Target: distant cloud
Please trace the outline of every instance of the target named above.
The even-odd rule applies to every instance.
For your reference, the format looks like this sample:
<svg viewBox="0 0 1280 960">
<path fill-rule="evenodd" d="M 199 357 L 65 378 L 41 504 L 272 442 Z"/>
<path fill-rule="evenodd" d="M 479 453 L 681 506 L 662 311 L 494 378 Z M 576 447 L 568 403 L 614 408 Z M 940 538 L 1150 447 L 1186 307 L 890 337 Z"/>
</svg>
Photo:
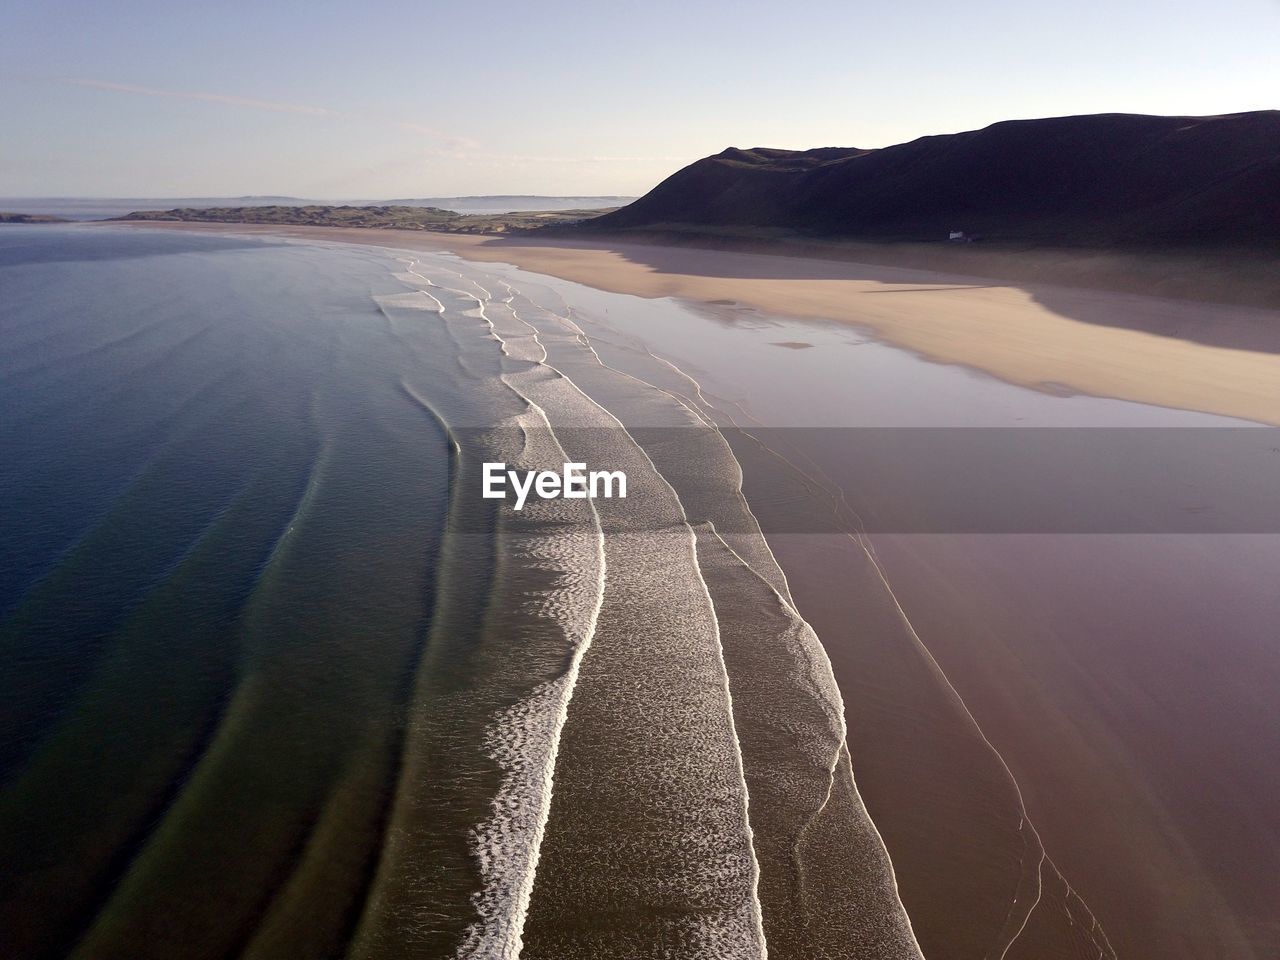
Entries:
<svg viewBox="0 0 1280 960">
<path fill-rule="evenodd" d="M 210 93 L 167 90 L 144 86 L 88 79 L 67 78 L 65 82 L 73 85 L 115 92 L 210 102 L 254 109 L 314 116 L 335 116 L 334 112 L 326 108 Z"/>
<path fill-rule="evenodd" d="M 323 107 L 213 93 L 171 90 L 146 86 L 80 78 L 62 78 L 65 83 L 77 86 L 118 93 L 189 100 L 220 104 L 243 108 L 324 118 L 379 122 L 389 124 L 405 131 L 424 135 L 448 145 L 451 150 L 473 150 L 480 146 L 474 140 L 411 121 L 399 120 L 385 116 L 354 114 Z"/>
<path fill-rule="evenodd" d="M 467 137 L 448 133 L 418 123 L 406 121 L 397 121 L 396 125 L 402 129 L 410 132 L 423 134 L 448 144 L 455 150 L 474 150 L 480 146 L 477 142 Z"/>
<path fill-rule="evenodd" d="M 576 164 L 625 164 L 644 165 L 656 163 L 673 163 L 686 164 L 695 160 L 697 156 L 681 155 L 653 155 L 637 156 L 615 155 L 591 155 L 565 156 L 486 153 L 465 149 L 435 149 L 424 151 L 428 159 L 451 159 L 475 163 L 498 165 L 513 165 L 548 164 L 553 165 Z"/>
</svg>

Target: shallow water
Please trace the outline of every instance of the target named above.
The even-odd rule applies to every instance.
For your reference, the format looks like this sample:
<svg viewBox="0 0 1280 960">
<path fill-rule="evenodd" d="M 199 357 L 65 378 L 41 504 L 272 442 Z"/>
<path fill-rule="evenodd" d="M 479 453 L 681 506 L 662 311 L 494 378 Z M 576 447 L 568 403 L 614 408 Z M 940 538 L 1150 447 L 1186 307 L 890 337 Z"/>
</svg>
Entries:
<svg viewBox="0 0 1280 960">
<path fill-rule="evenodd" d="M 3 540 L 8 544 L 0 580 L 3 792 L 0 796 L 0 920 L 5 953 L 27 956 L 649 956 L 837 956 L 854 937 L 867 956 L 918 956 L 884 850 L 852 783 L 840 699 L 824 651 L 791 602 L 788 587 L 740 492 L 742 469 L 706 412 L 661 385 L 672 368 L 637 352 L 628 373 L 606 364 L 556 292 L 438 258 L 363 248 L 92 228 L 41 227 L 0 232 Z M 477 496 L 482 461 L 552 468 L 571 458 L 628 472 L 629 499 L 533 501 L 520 513 Z M 815 905 L 838 876 L 849 896 L 838 904 Z M 628 428 L 656 424 L 679 432 L 642 440 Z M 768 618 L 734 626 L 735 612 L 758 605 Z"/>
</svg>

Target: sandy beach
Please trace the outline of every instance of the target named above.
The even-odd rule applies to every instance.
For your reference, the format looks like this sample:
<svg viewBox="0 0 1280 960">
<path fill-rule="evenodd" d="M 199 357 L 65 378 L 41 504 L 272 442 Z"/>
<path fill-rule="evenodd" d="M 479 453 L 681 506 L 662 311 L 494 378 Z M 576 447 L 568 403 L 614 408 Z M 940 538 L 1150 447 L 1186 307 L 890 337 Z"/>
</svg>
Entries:
<svg viewBox="0 0 1280 960">
<path fill-rule="evenodd" d="M 1280 564 L 1280 536 L 1039 536 L 877 536 L 876 554 L 916 630 L 1011 768 L 1053 864 L 1100 921 L 1120 957 L 1265 958 L 1275 949 L 1275 867 L 1280 854 L 1280 824 L 1266 800 L 1280 790 L 1280 719 L 1272 702 L 1280 670 L 1271 642 L 1280 606 L 1273 587 Z M 850 609 L 833 591 L 808 609 Z M 1028 942 L 1009 956 L 1059 956 Z M 796 564 L 820 578 L 816 563 L 797 550 Z M 836 659 L 858 660 L 856 647 L 834 652 Z M 861 783 L 872 796 L 869 770 Z"/>
<path fill-rule="evenodd" d="M 938 362 L 967 366 L 1014 384 L 1055 393 L 1079 393 L 1217 414 L 1280 425 L 1280 325 L 1274 310 L 1169 299 L 1056 285 L 1005 282 L 891 266 L 631 243 L 531 241 L 408 231 L 174 223 L 146 225 L 152 227 L 290 236 L 413 249 L 451 251 L 469 260 L 510 264 L 613 292 L 649 298 L 671 297 L 706 303 L 736 304 L 787 317 L 832 319 L 868 328 L 877 338 Z"/>
</svg>

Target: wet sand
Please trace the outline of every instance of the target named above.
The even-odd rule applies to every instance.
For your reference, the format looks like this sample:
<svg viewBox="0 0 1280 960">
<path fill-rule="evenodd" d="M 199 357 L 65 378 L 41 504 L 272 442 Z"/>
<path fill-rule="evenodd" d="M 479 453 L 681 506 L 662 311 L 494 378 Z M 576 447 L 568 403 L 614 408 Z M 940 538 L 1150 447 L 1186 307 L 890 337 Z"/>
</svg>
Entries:
<svg viewBox="0 0 1280 960">
<path fill-rule="evenodd" d="M 1097 915 L 1120 957 L 1267 958 L 1280 946 L 1276 877 L 1280 856 L 1280 817 L 1273 801 L 1280 791 L 1280 712 L 1273 694 L 1280 685 L 1280 656 L 1274 648 L 1275 625 L 1280 618 L 1280 536 L 1020 536 L 876 536 L 876 553 L 914 627 L 996 744 L 1022 787 L 1026 805 L 1056 865 Z M 876 791 L 862 782 L 874 818 Z M 1054 954 L 1010 951 L 1010 957 Z"/>
</svg>

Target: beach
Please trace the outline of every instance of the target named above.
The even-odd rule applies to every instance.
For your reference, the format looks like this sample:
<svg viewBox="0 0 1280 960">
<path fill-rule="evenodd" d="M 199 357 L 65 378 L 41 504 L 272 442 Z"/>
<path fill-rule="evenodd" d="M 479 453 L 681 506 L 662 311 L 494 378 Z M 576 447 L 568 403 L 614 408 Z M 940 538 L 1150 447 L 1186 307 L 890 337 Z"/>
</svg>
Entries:
<svg viewBox="0 0 1280 960">
<path fill-rule="evenodd" d="M 846 702 L 854 776 L 893 859 L 900 889 L 925 956 L 983 956 L 1005 937 L 1004 956 L 1265 957 L 1276 939 L 1266 876 L 1280 860 L 1280 823 L 1261 812 L 1275 787 L 1275 764 L 1249 765 L 1280 724 L 1268 703 L 1279 665 L 1266 640 L 1277 610 L 1271 584 L 1280 573 L 1277 537 L 1260 535 L 877 535 L 860 544 L 847 538 L 769 532 L 802 610 L 828 649 Z M 609 322 L 697 375 L 697 388 L 744 406 L 760 420 L 785 425 L 821 423 L 964 424 L 1039 422 L 1065 426 L 1202 423 L 1179 409 L 1280 423 L 1280 328 L 1274 311 L 1058 286 L 1022 287 L 906 270 L 683 248 L 526 246 L 507 241 L 456 246 L 459 257 L 505 263 L 605 290 L 696 304 L 703 323 L 678 326 L 655 307 Z M 813 317 L 835 322 L 958 371 L 948 379 L 907 364 L 880 378 L 875 363 L 839 359 L 851 340 Z M 989 400 L 967 370 L 1034 391 Z M 749 482 L 777 466 L 742 456 Z M 1172 409 L 1164 418 L 1142 406 L 1090 401 L 1080 394 Z M 871 387 L 840 386 L 842 363 L 850 379 L 873 378 Z M 768 494 L 754 506 L 770 532 Z"/>
<path fill-rule="evenodd" d="M 634 243 L 581 240 L 544 241 L 324 227 L 274 227 L 168 224 L 167 228 L 272 234 L 426 250 L 447 250 L 474 262 L 505 263 L 608 291 L 649 298 L 669 297 L 704 303 L 742 304 L 776 316 L 838 320 L 869 329 L 880 339 L 938 362 L 965 366 L 1030 389 L 1086 394 L 1280 424 L 1280 329 L 1273 310 L 1092 290 L 1087 287 L 1005 282 L 894 266 Z"/>
<path fill-rule="evenodd" d="M 381 246 L 409 291 L 379 298 L 378 311 L 408 351 L 401 375 L 431 427 L 518 423 L 534 460 L 624 458 L 646 492 L 628 508 L 599 501 L 598 537 L 572 538 L 549 556 L 535 535 L 555 514 L 443 546 L 497 571 L 492 596 L 516 596 L 557 583 L 570 604 L 528 624 L 488 616 L 447 583 L 433 622 L 467 624 L 466 675 L 484 679 L 493 700 L 478 704 L 459 692 L 447 642 L 418 665 L 403 753 L 384 802 L 391 840 L 370 872 L 370 897 L 352 936 L 355 955 L 379 956 L 403 943 L 462 944 L 478 955 L 586 956 L 607 947 L 581 916 L 608 916 L 634 945 L 678 937 L 736 955 L 839 956 L 854 942 L 872 956 L 1266 958 L 1280 937 L 1265 889 L 1280 859 L 1280 827 L 1273 814 L 1276 656 L 1267 641 L 1280 562 L 1275 535 L 1025 534 L 797 533 L 788 516 L 799 488 L 836 501 L 865 477 L 795 442 L 795 428 L 1206 427 L 1280 423 L 1280 365 L 1274 312 L 1079 288 L 1000 283 L 879 265 L 640 245 L 534 243 L 395 231 L 178 225 L 182 232 L 293 238 L 301 250 Z M 415 912 L 424 864 L 448 864 L 430 880 L 433 902 L 456 904 L 425 923 Z M 650 846 L 620 843 L 609 825 L 651 823 Z M 477 787 L 419 786 L 440 762 Z M 524 797 L 521 816 L 484 819 L 492 797 Z M 690 922 L 663 927 L 682 901 L 671 890 L 700 891 Z M 647 660 L 634 654 L 633 623 L 653 621 Z M 506 390 L 536 405 L 546 420 L 523 423 Z M 272 910 L 280 932 L 298 923 L 286 897 Z M 515 634 L 531 643 L 514 663 L 505 658 Z M 450 336 L 424 342 L 425 323 L 441 322 Z M 659 568 L 668 579 L 656 594 L 641 587 Z M 441 359 L 459 353 L 466 377 Z M 685 859 L 692 846 L 715 870 Z"/>
<path fill-rule="evenodd" d="M 1021 532 L 932 535 L 884 530 L 865 538 L 787 532 L 793 494 L 778 477 L 792 468 L 813 478 L 824 451 L 809 449 L 780 469 L 779 451 L 739 450 L 749 497 L 803 612 L 827 648 L 846 703 L 854 775 L 893 860 L 899 887 L 925 956 L 1122 956 L 1265 957 L 1276 937 L 1265 875 L 1280 858 L 1280 824 L 1263 810 L 1277 774 L 1275 764 L 1250 765 L 1280 727 L 1269 697 L 1280 667 L 1268 641 L 1276 610 L 1271 584 L 1280 572 L 1280 542 L 1268 525 L 1246 536 L 1140 533 L 1102 527 L 1087 537 L 1031 527 Z M 704 304 L 682 317 L 647 299 L 624 310 L 611 300 L 605 330 L 588 326 L 609 362 L 622 363 L 627 344 L 666 357 L 697 378 L 679 389 L 707 397 L 729 424 L 750 424 L 761 443 L 804 441 L 807 425 L 988 428 L 996 424 L 1069 429 L 1225 427 L 1239 422 L 1118 401 L 1019 389 L 950 365 L 913 363 L 835 322 L 795 321 L 732 304 Z M 863 480 L 859 466 L 824 470 L 852 496 Z M 598 306 L 580 289 L 572 295 L 585 312 Z M 1137 489 L 1120 511 L 1123 518 L 1143 496 Z M 1115 474 L 1118 492 L 1134 481 Z"/>
</svg>

